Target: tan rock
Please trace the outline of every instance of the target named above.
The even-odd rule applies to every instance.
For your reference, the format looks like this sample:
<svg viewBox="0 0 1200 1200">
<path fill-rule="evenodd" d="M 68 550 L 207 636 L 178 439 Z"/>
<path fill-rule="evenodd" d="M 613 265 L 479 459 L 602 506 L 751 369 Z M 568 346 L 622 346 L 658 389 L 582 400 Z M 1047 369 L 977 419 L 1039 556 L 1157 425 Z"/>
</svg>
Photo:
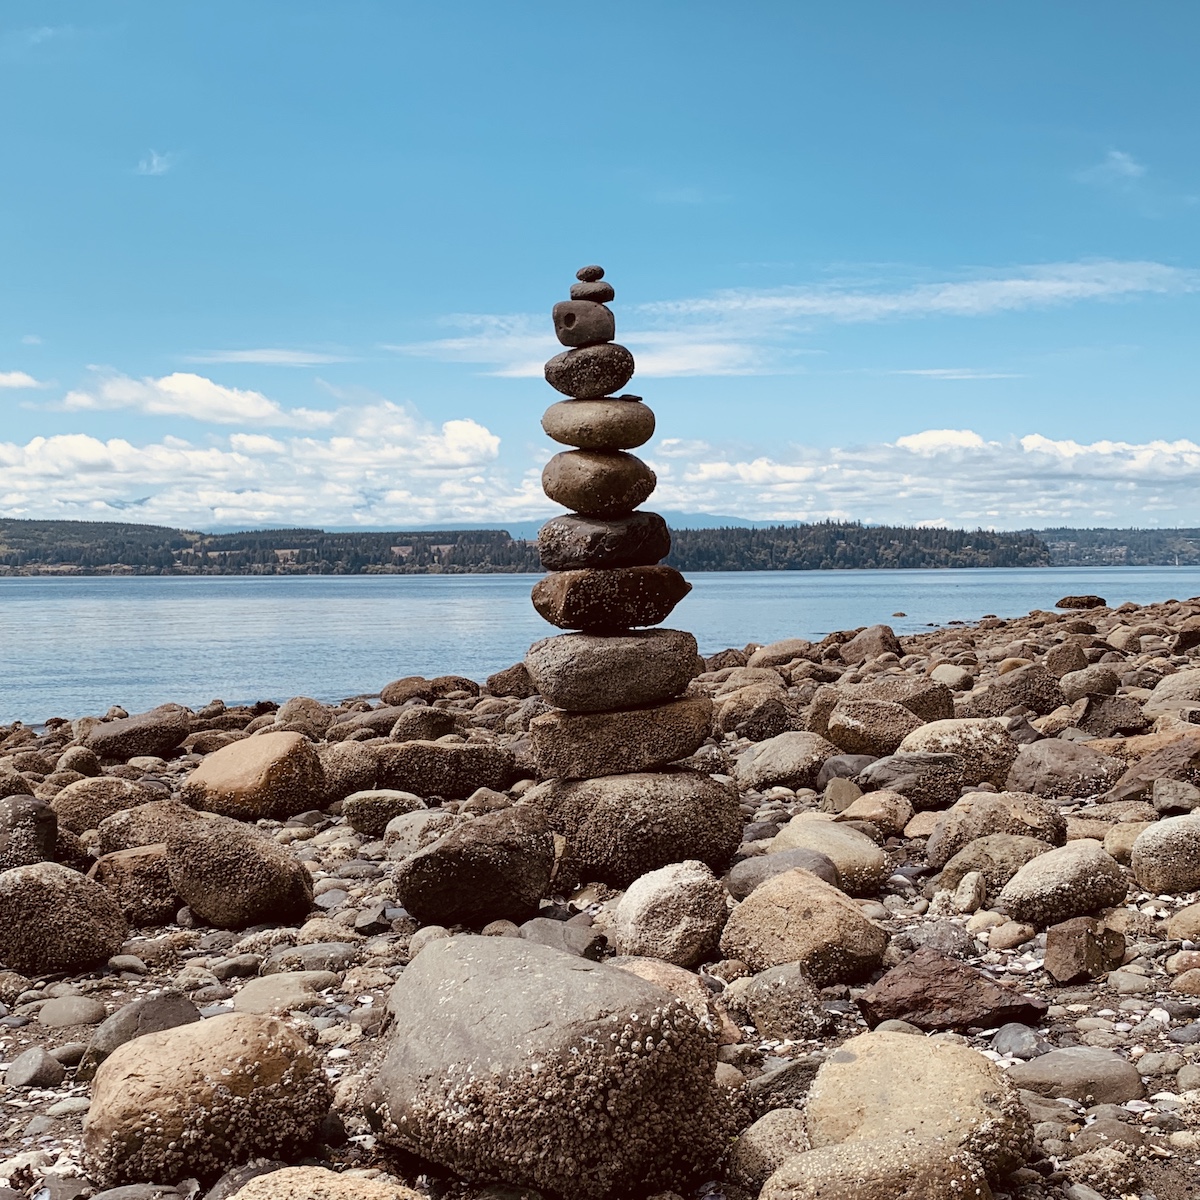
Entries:
<svg viewBox="0 0 1200 1200">
<path fill-rule="evenodd" d="M 424 1200 L 423 1194 L 404 1186 L 340 1173 L 316 1166 L 287 1167 L 255 1178 L 231 1195 L 230 1200 Z"/>
<path fill-rule="evenodd" d="M 906 830 L 914 818 L 912 806 L 908 799 L 897 792 L 881 789 L 859 797 L 840 813 L 839 819 L 846 821 L 866 821 L 875 825 L 885 837 L 898 835 L 904 832 L 906 836 L 921 836 L 916 834 L 908 834 Z"/>
<path fill-rule="evenodd" d="M 899 753 L 951 753 L 959 756 L 963 762 L 965 783 L 990 782 L 998 787 L 1003 787 L 1010 767 L 1017 754 L 1017 747 L 1003 722 L 997 718 L 958 718 L 929 722 L 905 737 L 899 748 Z"/>
<path fill-rule="evenodd" d="M 872 839 L 855 829 L 830 822 L 811 819 L 806 813 L 792 819 L 772 840 L 769 853 L 799 848 L 810 849 L 826 855 L 836 866 L 846 891 L 850 896 L 872 896 L 877 894 L 882 883 L 891 870 L 888 858 Z"/>
<path fill-rule="evenodd" d="M 187 780 L 181 792 L 182 798 L 194 807 L 245 820 L 265 818 L 284 819 L 321 806 L 325 780 L 320 761 L 312 745 L 303 735 L 293 732 L 273 732 L 247 738 L 224 747 L 208 756 Z"/>
</svg>

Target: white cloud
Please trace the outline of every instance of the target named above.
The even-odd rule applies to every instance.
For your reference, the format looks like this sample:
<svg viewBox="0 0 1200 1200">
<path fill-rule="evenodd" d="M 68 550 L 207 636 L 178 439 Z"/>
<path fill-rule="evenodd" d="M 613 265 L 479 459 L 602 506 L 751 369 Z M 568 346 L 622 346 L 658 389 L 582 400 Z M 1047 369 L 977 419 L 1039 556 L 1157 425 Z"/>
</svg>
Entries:
<svg viewBox="0 0 1200 1200">
<path fill-rule="evenodd" d="M 47 385 L 41 383 L 32 376 L 22 371 L 12 371 L 10 372 L 0 372 L 0 389 L 28 389 L 41 388 Z"/>
<path fill-rule="evenodd" d="M 1127 188 L 1135 181 L 1147 176 L 1147 168 L 1128 153 L 1118 150 L 1110 149 L 1099 163 L 1079 173 L 1078 177 L 1082 182 Z"/>
<path fill-rule="evenodd" d="M 296 409 L 286 410 L 259 392 L 226 387 L 195 373 L 178 372 L 157 379 L 149 378 L 137 379 L 117 374 L 104 376 L 92 390 L 72 390 L 63 399 L 60 406 L 67 411 L 131 410 L 154 416 L 184 416 L 200 421 L 223 424 L 258 424 L 314 428 L 328 426 L 334 419 L 334 414 L 320 410 Z"/>
<path fill-rule="evenodd" d="M 925 377 L 946 380 L 985 380 L 1023 378 L 1018 374 L 997 372 L 968 368 L 927 368 L 925 369 L 906 369 L 890 371 L 889 374 Z"/>
<path fill-rule="evenodd" d="M 160 154 L 152 148 L 139 162 L 136 169 L 137 174 L 147 176 L 159 176 L 167 174 L 177 161 L 177 156 L 172 153 Z"/>
<path fill-rule="evenodd" d="M 293 366 L 309 366 L 352 361 L 344 356 L 325 353 L 274 348 L 215 351 L 205 355 L 190 356 L 186 361 L 198 363 L 224 363 Z"/>
<path fill-rule="evenodd" d="M 21 340 L 24 345 L 42 345 L 42 338 L 34 334 L 25 334 Z"/>
</svg>

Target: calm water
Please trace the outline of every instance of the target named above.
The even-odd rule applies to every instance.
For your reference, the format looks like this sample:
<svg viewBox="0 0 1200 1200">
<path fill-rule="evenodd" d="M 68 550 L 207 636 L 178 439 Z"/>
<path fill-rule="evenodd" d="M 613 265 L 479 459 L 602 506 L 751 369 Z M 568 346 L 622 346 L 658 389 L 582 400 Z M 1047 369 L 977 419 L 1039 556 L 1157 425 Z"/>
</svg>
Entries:
<svg viewBox="0 0 1200 1200">
<path fill-rule="evenodd" d="M 529 642 L 553 632 L 532 610 L 528 592 L 536 576 L 472 576 L 0 578 L 0 722 L 100 713 L 116 702 L 135 712 L 169 700 L 197 706 L 217 696 L 229 702 L 307 694 L 327 701 L 377 690 L 391 679 L 410 674 L 458 673 L 479 679 L 522 658 Z M 1113 604 L 1188 598 L 1200 592 L 1200 568 L 1163 567 L 726 573 L 694 574 L 692 593 L 679 605 L 669 624 L 695 632 L 702 652 L 793 636 L 818 638 L 833 630 L 886 621 L 901 633 L 985 615 L 1018 616 L 1073 592 L 1097 592 Z"/>
</svg>

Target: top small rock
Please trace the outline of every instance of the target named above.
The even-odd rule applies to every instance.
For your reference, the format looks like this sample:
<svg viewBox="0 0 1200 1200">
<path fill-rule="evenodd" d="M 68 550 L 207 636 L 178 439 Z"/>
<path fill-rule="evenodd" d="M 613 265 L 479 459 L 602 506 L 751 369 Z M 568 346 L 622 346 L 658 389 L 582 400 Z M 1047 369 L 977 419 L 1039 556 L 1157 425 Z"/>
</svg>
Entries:
<svg viewBox="0 0 1200 1200">
<path fill-rule="evenodd" d="M 603 268 L 597 265 L 589 265 L 580 268 L 576 273 L 576 278 L 582 282 L 596 282 L 603 279 L 605 273 Z"/>
</svg>

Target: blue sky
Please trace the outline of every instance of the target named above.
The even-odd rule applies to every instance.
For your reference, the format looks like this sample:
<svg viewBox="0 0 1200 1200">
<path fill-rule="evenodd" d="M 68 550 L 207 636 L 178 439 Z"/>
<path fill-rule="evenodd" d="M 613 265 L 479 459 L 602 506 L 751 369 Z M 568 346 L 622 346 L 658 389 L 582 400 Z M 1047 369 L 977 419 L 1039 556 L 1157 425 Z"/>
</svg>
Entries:
<svg viewBox="0 0 1200 1200">
<path fill-rule="evenodd" d="M 553 451 L 537 420 L 552 398 L 539 364 L 556 350 L 548 315 L 582 263 L 601 262 L 615 287 L 618 334 L 640 361 L 633 385 L 658 413 L 659 433 L 643 452 L 661 478 L 651 507 L 767 519 L 845 518 L 1006 528 L 1060 524 L 1200 525 L 1200 74 L 1194 70 L 1200 11 L 1194 3 L 802 3 L 412 4 L 393 2 L 7 3 L 0 11 L 0 515 L 140 520 L 198 527 L 304 524 L 388 526 L 529 519 L 554 512 L 537 485 L 540 466 Z"/>
</svg>

